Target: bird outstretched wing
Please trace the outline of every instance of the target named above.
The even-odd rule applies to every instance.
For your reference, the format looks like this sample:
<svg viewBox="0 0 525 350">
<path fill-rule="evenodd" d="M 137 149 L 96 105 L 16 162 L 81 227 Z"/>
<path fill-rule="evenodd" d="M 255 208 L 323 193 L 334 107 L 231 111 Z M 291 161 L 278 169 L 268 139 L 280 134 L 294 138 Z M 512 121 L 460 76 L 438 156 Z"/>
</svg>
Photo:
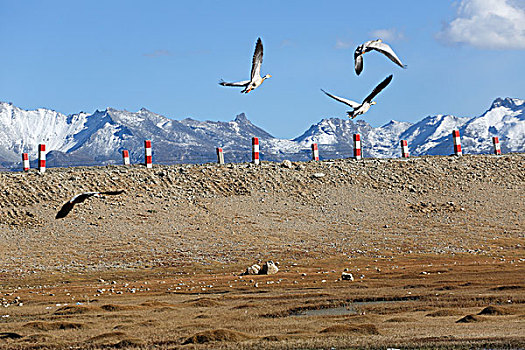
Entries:
<svg viewBox="0 0 525 350">
<path fill-rule="evenodd" d="M 83 192 L 85 193 L 78 194 L 71 198 L 70 201 L 71 203 L 76 204 L 84 202 L 87 198 L 94 196 L 98 196 L 99 194 L 99 192 Z"/>
<path fill-rule="evenodd" d="M 354 55 L 354 66 L 356 74 L 359 76 L 363 69 L 363 59 L 362 55 L 357 53 L 357 49 Z"/>
<path fill-rule="evenodd" d="M 406 68 L 407 66 L 403 64 L 393 50 L 389 45 L 377 40 L 372 42 L 368 44 L 368 48 L 375 50 L 383 54 L 387 57 L 393 62 L 395 63 L 402 68 Z"/>
<path fill-rule="evenodd" d="M 57 214 L 56 213 L 55 219 L 58 219 L 66 217 L 73 208 L 74 207 L 74 203 L 70 201 L 65 202 L 63 205 Z"/>
<path fill-rule="evenodd" d="M 262 38 L 258 38 L 257 40 L 255 49 L 254 54 L 252 59 L 251 78 L 252 82 L 254 79 L 254 77 L 260 77 L 260 73 L 263 57 L 263 47 L 261 39 Z"/>
<path fill-rule="evenodd" d="M 321 91 L 330 97 L 355 109 L 356 108 L 357 108 L 362 104 L 357 103 L 357 102 L 333 95 L 321 89 Z"/>
<path fill-rule="evenodd" d="M 118 190 L 116 191 L 108 191 L 98 192 L 99 194 L 104 195 L 117 195 L 121 194 L 125 192 L 125 190 Z"/>
<path fill-rule="evenodd" d="M 363 103 L 367 102 L 371 102 L 375 96 L 381 92 L 391 81 L 393 77 L 393 75 L 390 75 L 386 78 L 374 88 L 374 90 L 364 99 Z"/>
<path fill-rule="evenodd" d="M 56 213 L 55 219 L 65 218 L 73 208 L 75 204 L 82 203 L 88 198 L 93 196 L 108 195 L 118 195 L 126 191 L 122 190 L 118 190 L 116 191 L 92 192 L 86 192 L 78 194 L 71 198 L 69 201 L 65 202 L 57 214 Z"/>
<path fill-rule="evenodd" d="M 250 82 L 251 81 L 247 80 L 236 82 L 226 82 L 222 80 L 219 83 L 219 85 L 224 86 L 239 87 L 243 87 L 247 86 Z"/>
</svg>

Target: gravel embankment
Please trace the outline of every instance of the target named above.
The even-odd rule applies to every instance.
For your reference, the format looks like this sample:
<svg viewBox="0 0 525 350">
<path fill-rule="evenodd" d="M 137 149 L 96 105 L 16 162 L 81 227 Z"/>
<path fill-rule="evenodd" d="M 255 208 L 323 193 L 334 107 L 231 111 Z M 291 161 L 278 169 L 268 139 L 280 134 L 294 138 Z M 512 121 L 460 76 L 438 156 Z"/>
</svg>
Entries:
<svg viewBox="0 0 525 350">
<path fill-rule="evenodd" d="M 176 265 L 190 262 L 207 263 L 229 263 L 277 256 L 290 259 L 331 254 L 373 254 L 387 256 L 403 253 L 455 254 L 464 253 L 499 255 L 523 242 L 525 226 L 525 156 L 521 154 L 497 156 L 485 155 L 454 157 L 423 157 L 406 160 L 339 160 L 318 162 L 294 163 L 288 168 L 279 163 L 264 163 L 259 166 L 249 164 L 156 166 L 152 169 L 136 166 L 85 167 L 48 169 L 46 173 L 0 173 L 0 270 L 9 273 L 24 273 L 41 270 L 81 270 Z M 126 193 L 117 197 L 93 198 L 77 206 L 66 219 L 55 220 L 54 216 L 63 202 L 80 191 L 125 189 Z"/>
</svg>

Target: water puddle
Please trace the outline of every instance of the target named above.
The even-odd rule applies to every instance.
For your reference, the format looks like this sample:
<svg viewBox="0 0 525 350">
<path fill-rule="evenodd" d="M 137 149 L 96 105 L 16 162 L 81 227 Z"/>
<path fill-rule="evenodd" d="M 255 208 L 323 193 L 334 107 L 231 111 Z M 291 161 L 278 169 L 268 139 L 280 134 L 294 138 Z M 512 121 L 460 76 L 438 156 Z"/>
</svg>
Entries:
<svg viewBox="0 0 525 350">
<path fill-rule="evenodd" d="M 357 314 L 357 310 L 351 306 L 344 306 L 338 307 L 321 309 L 303 310 L 294 315 L 296 316 L 333 316 L 348 315 L 352 315 Z"/>
</svg>

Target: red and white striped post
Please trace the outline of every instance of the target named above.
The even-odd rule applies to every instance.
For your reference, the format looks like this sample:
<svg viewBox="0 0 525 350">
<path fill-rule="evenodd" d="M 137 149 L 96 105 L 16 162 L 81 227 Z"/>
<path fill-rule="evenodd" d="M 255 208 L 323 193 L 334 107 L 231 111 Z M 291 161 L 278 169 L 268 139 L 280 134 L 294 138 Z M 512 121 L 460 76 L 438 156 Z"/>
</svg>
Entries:
<svg viewBox="0 0 525 350">
<path fill-rule="evenodd" d="M 494 154 L 497 155 L 501 155 L 501 151 L 499 139 L 498 137 L 492 137 L 494 148 Z"/>
<path fill-rule="evenodd" d="M 25 172 L 29 171 L 30 167 L 29 159 L 28 154 L 29 153 L 22 153 L 22 157 L 23 169 Z"/>
<path fill-rule="evenodd" d="M 354 157 L 357 161 L 358 160 L 362 159 L 362 154 L 361 143 L 360 134 L 355 134 L 353 135 L 354 147 Z"/>
<path fill-rule="evenodd" d="M 452 134 L 453 136 L 454 150 L 454 154 L 457 156 L 462 156 L 462 153 L 460 135 L 459 130 L 453 130 Z"/>
<path fill-rule="evenodd" d="M 45 144 L 39 144 L 38 147 L 38 169 L 40 173 L 44 173 L 46 169 L 46 148 Z"/>
<path fill-rule="evenodd" d="M 253 137 L 252 140 L 252 162 L 257 165 L 260 163 L 260 153 L 259 140 L 257 137 Z"/>
<path fill-rule="evenodd" d="M 125 165 L 130 165 L 129 151 L 128 150 L 124 150 L 122 151 L 123 163 Z"/>
<path fill-rule="evenodd" d="M 317 161 L 319 161 L 319 154 L 318 145 L 317 143 L 313 143 L 311 146 L 312 150 L 312 160 Z"/>
<path fill-rule="evenodd" d="M 224 164 L 224 158 L 223 149 L 220 147 L 218 147 L 217 149 L 216 147 L 217 157 L 218 164 Z"/>
<path fill-rule="evenodd" d="M 147 168 L 152 168 L 152 151 L 151 140 L 146 140 L 144 141 L 145 153 L 145 164 Z"/>
<path fill-rule="evenodd" d="M 400 141 L 402 156 L 402 158 L 409 158 L 409 153 L 407 140 L 402 140 Z"/>
</svg>

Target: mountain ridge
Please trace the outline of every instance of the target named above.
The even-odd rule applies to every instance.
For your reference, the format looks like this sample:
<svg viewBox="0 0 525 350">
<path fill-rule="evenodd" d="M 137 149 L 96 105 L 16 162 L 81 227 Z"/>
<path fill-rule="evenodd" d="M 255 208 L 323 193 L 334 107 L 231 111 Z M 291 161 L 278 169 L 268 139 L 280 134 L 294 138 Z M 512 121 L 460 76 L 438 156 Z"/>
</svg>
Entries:
<svg viewBox="0 0 525 350">
<path fill-rule="evenodd" d="M 223 147 L 228 162 L 249 161 L 251 157 L 251 137 L 256 136 L 260 138 L 262 160 L 310 160 L 309 148 L 314 142 L 319 144 L 321 159 L 351 157 L 353 147 L 352 134 L 361 133 L 364 157 L 391 158 L 400 156 L 399 140 L 407 139 L 411 155 L 446 155 L 452 153 L 452 129 L 460 129 L 464 153 L 491 153 L 492 145 L 491 136 L 499 136 L 503 152 L 525 152 L 525 100 L 514 98 L 497 98 L 482 115 L 474 117 L 458 117 L 451 115 L 440 115 L 428 116 L 415 123 L 392 120 L 380 127 L 373 127 L 363 119 L 355 120 L 336 118 L 324 118 L 312 125 L 302 134 L 292 139 L 278 139 L 251 122 L 243 112 L 230 121 L 201 121 L 190 118 L 179 120 L 172 119 L 143 108 L 134 113 L 109 107 L 102 111 L 98 110 L 91 114 L 83 112 L 66 115 L 51 109 L 41 108 L 33 110 L 25 110 L 10 103 L 0 102 L 0 165 L 7 168 L 18 166 L 21 152 L 28 152 L 31 159 L 35 159 L 38 143 L 45 143 L 49 151 L 48 158 L 49 166 L 120 164 L 122 149 L 129 149 L 132 162 L 143 162 L 143 140 L 148 139 L 153 141 L 154 163 L 194 163 L 215 161 L 215 147 Z"/>
</svg>

